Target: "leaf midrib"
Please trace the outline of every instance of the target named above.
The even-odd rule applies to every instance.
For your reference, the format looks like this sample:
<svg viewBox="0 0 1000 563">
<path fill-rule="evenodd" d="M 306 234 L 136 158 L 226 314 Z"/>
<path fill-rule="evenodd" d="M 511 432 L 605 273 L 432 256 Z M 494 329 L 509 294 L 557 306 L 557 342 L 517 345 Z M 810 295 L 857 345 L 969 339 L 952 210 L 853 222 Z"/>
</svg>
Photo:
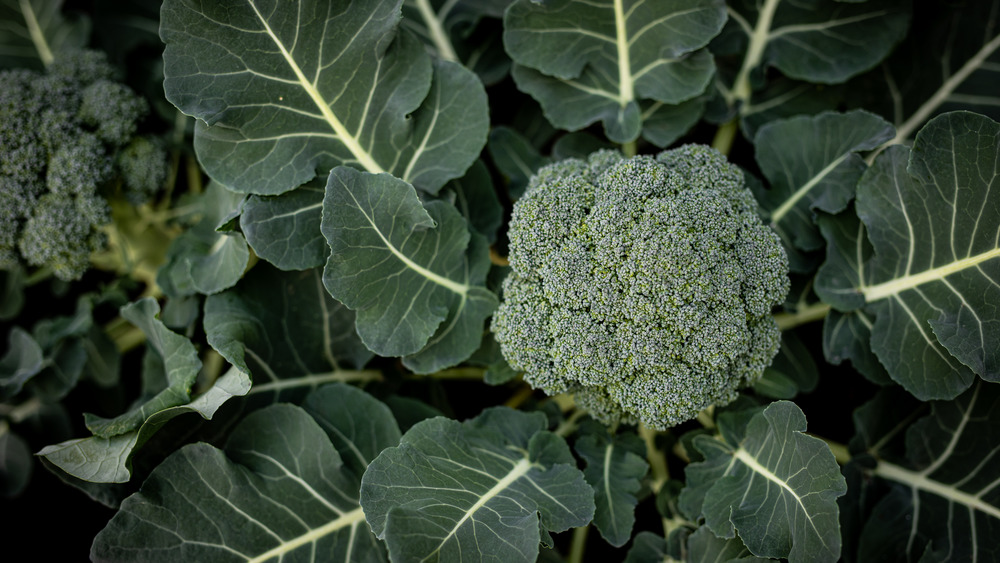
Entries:
<svg viewBox="0 0 1000 563">
<path fill-rule="evenodd" d="M 356 524 L 365 520 L 364 513 L 361 507 L 350 511 L 320 527 L 316 528 L 289 541 L 284 541 L 279 545 L 251 559 L 246 563 L 261 563 L 276 558 L 297 548 L 317 541 L 323 537 L 339 530 Z"/>
<path fill-rule="evenodd" d="M 302 70 L 252 1 L 247 2 L 263 26 L 265 31 L 280 51 L 284 59 L 295 75 L 299 84 L 318 108 L 324 119 L 342 142 L 364 169 L 372 173 L 386 172 L 363 147 L 334 114 L 329 105 L 313 84 L 307 79 Z"/>
<path fill-rule="evenodd" d="M 946 277 L 976 266 L 991 259 L 1000 258 L 1000 248 L 995 248 L 986 252 L 954 261 L 950 263 L 914 274 L 906 275 L 878 284 L 869 286 L 863 285 L 859 288 L 868 303 L 897 295 L 907 290 L 912 289 L 924 284 L 944 280 Z"/>
</svg>

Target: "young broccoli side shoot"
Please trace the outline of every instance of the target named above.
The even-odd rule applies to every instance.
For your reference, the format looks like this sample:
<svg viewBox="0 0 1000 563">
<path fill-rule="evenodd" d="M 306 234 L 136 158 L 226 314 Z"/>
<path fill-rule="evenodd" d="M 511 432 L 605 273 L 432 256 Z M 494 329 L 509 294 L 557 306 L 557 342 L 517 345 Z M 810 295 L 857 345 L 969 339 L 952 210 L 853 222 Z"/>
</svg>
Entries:
<svg viewBox="0 0 1000 563">
<path fill-rule="evenodd" d="M 524 197 L 516 203 L 509 229 L 511 273 L 503 285 L 504 300 L 494 317 L 493 330 L 507 360 L 531 385 L 550 394 L 572 392 L 578 403 L 604 422 L 640 422 L 662 430 L 695 417 L 704 407 L 731 403 L 739 389 L 755 382 L 778 351 L 781 336 L 770 312 L 789 292 L 788 260 L 778 238 L 756 215 L 756 204 L 739 169 L 710 147 L 687 145 L 658 155 L 626 158 L 612 151 L 596 152 L 586 161 L 570 159 L 542 168 L 532 180 Z"/>
<path fill-rule="evenodd" d="M 100 228 L 111 221 L 107 198 L 114 189 L 115 180 L 121 178 L 123 191 L 132 203 L 142 203 L 162 185 L 166 174 L 166 150 L 136 134 L 139 123 L 148 111 L 147 102 L 124 85 L 114 81 L 116 72 L 101 52 L 83 50 L 60 54 L 43 74 L 23 69 L 0 71 L 0 203 L 0 269 L 22 264 L 50 268 L 55 276 L 64 280 L 78 280 L 89 267 L 91 253 L 104 247 L 104 236 Z"/>
</svg>

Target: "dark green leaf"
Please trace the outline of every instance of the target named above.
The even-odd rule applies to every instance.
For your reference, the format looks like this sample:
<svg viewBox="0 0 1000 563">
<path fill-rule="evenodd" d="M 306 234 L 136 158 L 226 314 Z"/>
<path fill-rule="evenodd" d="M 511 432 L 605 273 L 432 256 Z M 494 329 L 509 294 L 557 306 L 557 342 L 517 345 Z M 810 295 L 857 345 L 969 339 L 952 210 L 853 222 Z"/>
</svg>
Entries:
<svg viewBox="0 0 1000 563">
<path fill-rule="evenodd" d="M 815 389 L 819 379 L 819 372 L 811 353 L 802 341 L 794 332 L 785 332 L 782 336 L 781 346 L 778 354 L 773 361 L 770 367 L 766 369 L 762 378 L 754 384 L 754 391 L 766 397 L 778 399 L 790 399 L 801 392 L 807 393 Z"/>
<path fill-rule="evenodd" d="M 830 232 L 833 249 L 819 275 L 816 288 L 822 298 L 845 312 L 865 305 L 865 312 L 875 317 L 871 332 L 871 347 L 892 378 L 920 399 L 953 398 L 970 386 L 977 374 L 989 381 L 1000 381 L 1000 324 L 993 313 L 1000 298 L 1000 251 L 997 234 L 1000 229 L 1000 213 L 992 197 L 997 178 L 997 163 L 1000 159 L 1000 125 L 988 118 L 960 111 L 935 118 L 918 135 L 912 151 L 897 145 L 880 154 L 858 185 L 857 213 L 861 220 L 853 241 L 843 229 Z M 862 262 L 865 252 L 861 222 L 875 252 L 869 260 Z"/>
<path fill-rule="evenodd" d="M 276 195 L 293 189 L 339 165 L 352 165 L 373 173 L 388 172 L 433 194 L 448 180 L 461 176 L 478 156 L 487 136 L 488 120 L 485 93 L 476 76 L 458 64 L 432 60 L 409 33 L 397 31 L 401 1 L 368 0 L 351 4 L 351 10 L 316 0 L 298 0 L 279 9 L 260 0 L 229 0 L 196 5 L 178 0 L 166 0 L 161 11 L 161 36 L 164 41 L 164 86 L 167 98 L 184 112 L 199 119 L 195 134 L 195 149 L 208 174 L 231 189 L 246 193 Z"/>
<path fill-rule="evenodd" d="M 892 126 L 874 114 L 857 110 L 846 114 L 826 112 L 813 116 L 803 116 L 773 121 L 759 129 L 755 138 L 756 159 L 770 186 L 759 200 L 773 228 L 798 248 L 807 252 L 822 247 L 823 240 L 813 222 L 813 212 L 818 209 L 828 213 L 842 212 L 855 194 L 855 187 L 866 167 L 858 152 L 874 149 L 893 136 Z"/>
<path fill-rule="evenodd" d="M 204 443 L 186 446 L 169 457 L 148 478 L 139 492 L 124 501 L 119 512 L 96 538 L 90 555 L 94 561 L 177 560 L 241 561 L 303 558 L 326 561 L 384 561 L 384 550 L 369 531 L 357 499 L 359 478 L 344 462 L 322 428 L 302 409 L 289 405 L 275 405 L 252 413 L 233 431 L 224 452 Z M 344 419 L 349 425 L 370 415 L 356 408 Z M 334 433 L 350 432 L 350 427 L 333 427 Z"/>
<path fill-rule="evenodd" d="M 622 433 L 611 436 L 602 427 L 598 432 L 588 433 L 577 440 L 573 449 L 587 462 L 584 475 L 588 483 L 594 488 L 596 509 L 593 522 L 607 542 L 616 547 L 621 547 L 630 539 L 635 520 L 636 495 L 640 489 L 640 481 L 647 473 L 649 466 L 645 459 L 645 447 L 641 439 L 634 433 Z"/>
<path fill-rule="evenodd" d="M 318 178 L 295 190 L 276 196 L 251 196 L 245 201 L 240 218 L 240 225 L 248 242 L 258 256 L 283 270 L 301 270 L 322 267 L 330 251 L 320 231 L 321 212 L 326 178 Z"/>
<path fill-rule="evenodd" d="M 498 561 L 533 561 L 537 556 L 542 530 L 556 532 L 588 523 L 594 512 L 593 491 L 578 471 L 565 440 L 545 430 L 547 424 L 544 415 L 499 408 L 489 410 L 464 424 L 441 417 L 423 421 L 411 428 L 403 437 L 400 446 L 383 451 L 369 467 L 362 480 L 361 503 L 374 533 L 386 541 L 392 561 L 479 559 L 485 552 Z"/>
<path fill-rule="evenodd" d="M 0 68 L 22 67 L 41 68 L 48 65 L 61 51 L 78 49 L 87 45 L 89 41 L 91 27 L 89 19 L 79 14 L 63 15 L 62 10 L 63 0 L 1 0 L 0 5 L 0 40 Z"/>
<path fill-rule="evenodd" d="M 707 525 L 717 536 L 725 539 L 734 538 L 737 532 L 752 553 L 763 557 L 786 558 L 793 563 L 800 561 L 836 561 L 840 554 L 841 541 L 836 498 L 846 493 L 846 484 L 832 453 L 822 441 L 805 435 L 806 423 L 804 415 L 793 403 L 779 401 L 770 405 L 752 417 L 738 446 L 703 436 L 695 439 L 695 445 L 705 456 L 705 461 L 692 464 L 685 468 L 689 486 L 681 493 L 681 504 L 685 511 L 704 516 Z"/>
<path fill-rule="evenodd" d="M 13 327 L 8 335 L 8 348 L 0 362 L 0 399 L 6 400 L 12 398 L 20 392 L 25 382 L 39 373 L 45 366 L 45 358 L 41 348 L 28 332 L 18 327 Z"/>
<path fill-rule="evenodd" d="M 157 319 L 160 310 L 156 301 L 150 298 L 146 298 L 122 308 L 121 313 L 122 317 L 139 328 L 146 334 L 148 345 L 159 354 L 165 368 L 167 386 L 153 397 L 119 416 L 109 419 L 87 414 L 86 419 L 87 426 L 97 437 L 108 438 L 135 430 L 154 413 L 189 402 L 191 390 L 201 365 L 196 349 L 189 339 L 171 331 Z"/>
<path fill-rule="evenodd" d="M 443 201 L 432 201 L 422 206 L 412 186 L 387 174 L 375 175 L 340 166 L 331 173 L 324 203 L 322 230 L 332 250 L 323 275 L 324 285 L 332 295 L 357 313 L 357 332 L 367 347 L 380 355 L 399 356 L 414 354 L 448 339 L 447 347 L 421 358 L 419 367 L 428 366 L 438 369 L 465 359 L 479 347 L 484 319 L 491 314 L 497 303 L 496 296 L 483 286 L 489 263 L 485 245 L 470 236 L 464 220 L 454 207 Z"/>
<path fill-rule="evenodd" d="M 320 273 L 317 269 L 300 272 L 283 272 L 259 263 L 235 288 L 207 297 L 205 304 L 205 331 L 209 344 L 231 363 L 252 376 L 255 381 L 249 395 L 267 397 L 269 401 L 288 401 L 301 399 L 305 391 L 328 382 L 361 379 L 365 374 L 354 372 L 370 360 L 372 355 L 360 342 L 354 330 L 354 314 L 329 296 L 323 287 Z M 368 372 L 367 377 L 375 377 L 378 372 Z"/>
<path fill-rule="evenodd" d="M 708 526 L 702 526 L 688 536 L 687 548 L 689 557 L 685 559 L 691 563 L 724 563 L 736 562 L 745 563 L 769 561 L 771 559 L 755 557 L 739 538 L 724 539 L 716 536 Z"/>
<path fill-rule="evenodd" d="M 713 57 L 703 48 L 721 30 L 726 18 L 724 3 L 718 0 L 686 0 L 682 2 L 575 2 L 560 0 L 541 3 L 528 0 L 515 0 L 505 14 L 504 45 L 516 64 L 511 72 L 519 88 L 538 100 L 550 122 L 560 128 L 576 131 L 601 120 L 608 138 L 619 143 L 635 141 L 643 130 L 643 119 L 650 108 L 639 108 L 640 99 L 675 105 L 691 99 L 704 92 L 714 72 Z M 661 123 L 653 138 L 666 139 Z"/>
<path fill-rule="evenodd" d="M 167 263 L 157 271 L 157 279 L 167 294 L 176 297 L 197 293 L 209 295 L 233 286 L 242 276 L 249 259 L 249 249 L 241 233 L 217 230 L 227 217 L 238 210 L 243 197 L 213 181 L 202 195 L 189 204 L 197 210 L 192 213 L 199 217 L 196 223 L 173 241 L 167 254 Z"/>
<path fill-rule="evenodd" d="M 992 462 L 1000 448 L 1000 423 L 995 415 L 1000 407 L 1000 386 L 978 381 L 973 387 L 952 401 L 931 402 L 931 413 L 915 422 L 910 418 L 891 418 L 888 409 L 870 410 L 856 419 L 865 447 L 881 457 L 873 469 L 865 472 L 891 485 L 889 490 L 874 509 L 860 537 L 858 558 L 862 561 L 890 558 L 902 560 L 939 561 L 992 561 L 1000 557 L 1000 550 L 995 540 L 1000 531 L 1000 492 L 995 485 L 1000 479 L 1000 466 Z M 898 460 L 890 454 L 901 449 L 905 432 L 905 459 Z"/>
<path fill-rule="evenodd" d="M 666 542 L 663 537 L 648 531 L 643 531 L 636 535 L 623 563 L 661 563 L 667 560 L 667 551 Z"/>
</svg>

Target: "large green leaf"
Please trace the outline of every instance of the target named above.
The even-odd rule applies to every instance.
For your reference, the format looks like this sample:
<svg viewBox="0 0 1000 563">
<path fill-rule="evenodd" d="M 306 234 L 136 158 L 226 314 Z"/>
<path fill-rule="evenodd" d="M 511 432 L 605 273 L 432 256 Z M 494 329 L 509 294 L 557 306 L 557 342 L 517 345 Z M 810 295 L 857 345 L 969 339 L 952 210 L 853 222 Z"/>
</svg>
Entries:
<svg viewBox="0 0 1000 563">
<path fill-rule="evenodd" d="M 565 440 L 546 430 L 547 418 L 541 413 L 525 413 L 501 407 L 487 410 L 474 419 L 462 423 L 444 418 L 433 418 L 416 424 L 404 435 L 399 446 L 385 450 L 371 463 L 362 480 L 361 503 L 374 533 L 386 543 L 393 562 L 478 560 L 486 554 L 495 561 L 533 561 L 538 555 L 539 542 L 548 537 L 548 531 L 557 532 L 588 523 L 594 514 L 593 491 L 577 468 Z"/>
<path fill-rule="evenodd" d="M 865 487 L 873 492 L 859 494 L 879 495 L 860 536 L 858 561 L 896 560 L 919 561 L 994 561 L 1000 558 L 1000 545 L 996 542 L 1000 529 L 1000 466 L 995 461 L 1000 449 L 1000 420 L 996 417 L 1000 404 L 1000 386 L 978 381 L 973 387 L 952 401 L 931 403 L 930 414 L 920 403 L 905 416 L 887 409 L 884 401 L 893 399 L 886 394 L 856 412 L 855 419 L 861 447 L 879 459 L 872 469 L 869 462 L 857 462 L 868 478 Z"/>
<path fill-rule="evenodd" d="M 250 414 L 231 434 L 224 451 L 203 443 L 186 446 L 172 455 L 153 471 L 138 493 L 125 500 L 117 514 L 95 540 L 91 553 L 92 561 L 276 561 L 295 560 L 363 562 L 385 561 L 384 547 L 371 535 L 358 501 L 360 474 L 346 458 L 358 451 L 377 451 L 395 444 L 391 430 L 396 425 L 386 407 L 357 389 L 338 386 L 319 390 L 325 397 L 312 403 L 320 409 L 311 413 L 292 405 L 274 405 Z M 365 428 L 386 427 L 388 432 L 358 431 Z"/>
<path fill-rule="evenodd" d="M 862 222 L 853 241 L 846 231 L 831 232 L 829 256 L 833 261 L 821 268 L 816 288 L 823 300 L 844 311 L 862 308 L 876 318 L 871 330 L 871 347 L 893 378 L 921 400 L 953 398 L 969 387 L 977 374 L 989 381 L 1000 381 L 1000 321 L 994 311 L 1000 299 L 1000 242 L 1000 213 L 993 195 L 1000 181 L 1000 124 L 977 114 L 955 112 L 937 117 L 919 132 L 912 150 L 895 145 L 880 155 L 859 183 L 856 210 Z M 863 239 L 866 231 L 875 255 L 865 261 Z"/>
<path fill-rule="evenodd" d="M 240 217 L 240 226 L 248 242 L 258 256 L 283 270 L 303 270 L 322 267 L 330 251 L 320 231 L 322 204 L 326 179 L 318 178 L 292 191 L 276 196 L 250 196 L 245 200 Z"/>
<path fill-rule="evenodd" d="M 708 526 L 702 526 L 688 536 L 687 545 L 688 558 L 685 560 L 691 563 L 757 563 L 771 560 L 770 559 L 754 557 L 739 538 L 724 539 L 716 536 Z"/>
<path fill-rule="evenodd" d="M 431 201 L 423 206 L 411 185 L 388 174 L 372 174 L 338 166 L 329 176 L 321 228 L 332 250 L 323 275 L 323 282 L 330 293 L 357 313 L 357 332 L 367 347 L 382 356 L 407 356 L 447 339 L 439 353 L 448 355 L 445 363 L 452 364 L 468 357 L 478 348 L 485 320 L 497 306 L 497 297 L 483 286 L 489 265 L 487 247 L 469 234 L 465 221 L 453 206 L 443 201 Z"/>
<path fill-rule="evenodd" d="M 529 140 L 515 130 L 505 126 L 493 127 L 490 133 L 488 142 L 486 147 L 495 166 L 508 180 L 507 188 L 510 198 L 514 200 L 520 198 L 527 186 L 530 179 L 539 168 L 551 162 L 551 158 L 544 156 L 531 144 Z"/>
<path fill-rule="evenodd" d="M 789 77 L 815 83 L 832 84 L 838 83 L 873 67 L 882 60 L 906 33 L 909 19 L 909 2 L 902 0 L 870 0 L 862 2 L 837 2 L 825 0 L 786 1 L 780 0 L 741 0 L 731 3 L 729 11 L 730 21 L 720 38 L 730 52 L 739 52 L 741 61 L 725 80 L 716 83 L 729 107 L 736 109 L 750 100 L 753 90 L 761 88 L 766 69 L 773 66 Z"/>
<path fill-rule="evenodd" d="M 995 86 L 1000 59 L 1000 11 L 994 1 L 975 2 L 922 2 L 914 13 L 910 33 L 889 58 L 878 68 L 850 84 L 848 91 L 855 95 L 856 101 L 892 120 L 898 131 L 890 144 L 907 142 L 932 117 L 948 111 L 967 110 L 987 115 L 995 120 L 1000 119 L 1000 90 Z"/>
<path fill-rule="evenodd" d="M 273 0 L 231 0 L 203 3 L 166 0 L 161 11 L 161 36 L 166 45 L 164 55 L 165 91 L 168 99 L 184 112 L 199 119 L 195 135 L 195 149 L 208 174 L 231 189 L 246 193 L 277 195 L 288 191 L 339 165 L 352 165 L 373 173 L 388 172 L 428 192 L 435 193 L 447 180 L 460 176 L 477 157 L 487 136 L 488 120 L 484 89 L 474 74 L 457 64 L 432 60 L 409 33 L 398 31 L 401 1 L 368 0 L 356 2 L 305 0 L 278 3 Z"/>
<path fill-rule="evenodd" d="M 754 555 L 798 561 L 837 561 L 840 554 L 841 541 L 836 498 L 846 493 L 846 484 L 832 453 L 822 441 L 805 435 L 806 421 L 800 409 L 791 402 L 778 401 L 753 415 L 746 425 L 723 433 L 727 440 L 719 440 L 704 436 L 695 437 L 694 445 L 705 457 L 704 461 L 691 464 L 685 469 L 688 485 L 682 493 L 680 501 L 685 512 L 703 516 L 708 527 L 720 538 L 734 538 L 737 533 Z"/>
<path fill-rule="evenodd" d="M 769 187 L 759 199 L 772 227 L 787 244 L 806 251 L 822 248 L 823 240 L 813 221 L 814 209 L 834 214 L 842 211 L 855 194 L 855 186 L 867 166 L 857 152 L 874 149 L 893 136 L 892 126 L 876 115 L 859 110 L 843 114 L 831 112 L 773 121 L 760 128 L 754 140 L 756 160 L 768 182 Z M 803 265 L 793 260 L 791 265 L 798 271 L 804 271 Z"/>
<path fill-rule="evenodd" d="M 160 311 L 159 305 L 151 298 L 145 298 L 121 308 L 122 317 L 142 330 L 146 335 L 148 344 L 163 362 L 166 381 L 165 388 L 154 396 L 116 417 L 109 419 L 87 414 L 86 419 L 87 427 L 95 436 L 105 438 L 119 435 L 136 429 L 154 413 L 189 402 L 191 390 L 202 364 L 193 343 L 187 338 L 171 331 L 157 318 Z"/>
<path fill-rule="evenodd" d="M 354 313 L 330 297 L 323 287 L 320 272 L 316 269 L 299 272 L 283 272 L 259 263 L 235 288 L 206 298 L 204 325 L 208 343 L 231 363 L 252 375 L 254 384 L 249 395 L 265 397 L 270 401 L 299 401 L 306 391 L 326 383 L 378 377 L 378 371 L 358 372 L 373 356 L 359 340 L 354 330 Z"/>
<path fill-rule="evenodd" d="M 62 10 L 63 0 L 0 0 L 0 68 L 21 67 L 40 68 L 51 63 L 61 50 L 72 50 L 87 46 L 91 27 L 89 19 L 79 14 L 63 15 Z"/>
<path fill-rule="evenodd" d="M 607 542 L 616 547 L 622 546 L 631 538 L 635 517 L 636 496 L 641 486 L 640 481 L 650 469 L 645 459 L 645 447 L 641 439 L 634 433 L 621 433 L 611 436 L 603 425 L 596 425 L 597 429 L 592 429 L 576 441 L 574 449 L 586 462 L 584 473 L 586 480 L 595 490 L 595 509 L 594 523 Z"/>
<path fill-rule="evenodd" d="M 140 448 L 164 425 L 177 416 L 188 413 L 196 413 L 205 419 L 211 419 L 220 406 L 233 397 L 245 395 L 250 389 L 250 377 L 244 372 L 234 367 L 217 379 L 209 389 L 188 403 L 167 408 L 154 413 L 144 420 L 139 428 L 125 433 L 108 437 L 97 436 L 70 440 L 43 448 L 38 454 L 55 466 L 75 478 L 98 483 L 123 483 L 128 481 L 132 474 L 132 459 L 136 449 Z"/>
<path fill-rule="evenodd" d="M 643 131 L 643 119 L 651 117 L 660 107 L 639 107 L 641 99 L 671 105 L 693 99 L 706 89 L 714 72 L 712 57 L 704 47 L 721 29 L 727 18 L 722 0 L 675 0 L 668 2 L 647 2 L 640 0 L 603 0 L 588 2 L 558 0 L 541 3 L 528 0 L 516 0 L 505 13 L 504 45 L 514 61 L 513 76 L 519 88 L 533 96 L 542 106 L 547 118 L 557 127 L 576 131 L 601 120 L 608 138 L 619 143 L 635 141 Z M 663 135 L 654 135 L 655 139 L 663 141 Z"/>
</svg>

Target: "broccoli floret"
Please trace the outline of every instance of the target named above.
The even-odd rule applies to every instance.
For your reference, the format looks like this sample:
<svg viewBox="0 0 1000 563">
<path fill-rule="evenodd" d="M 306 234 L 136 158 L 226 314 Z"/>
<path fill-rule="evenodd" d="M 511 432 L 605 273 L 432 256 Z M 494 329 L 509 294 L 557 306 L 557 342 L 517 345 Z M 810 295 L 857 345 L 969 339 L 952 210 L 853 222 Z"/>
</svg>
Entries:
<svg viewBox="0 0 1000 563">
<path fill-rule="evenodd" d="M 125 195 L 132 204 L 138 205 L 146 202 L 162 188 L 167 176 L 167 152 L 158 141 L 142 135 L 134 139 L 116 155 L 116 164 L 125 188 Z"/>
<path fill-rule="evenodd" d="M 135 134 L 139 120 L 148 112 L 148 104 L 125 85 L 108 80 L 100 80 L 91 84 L 84 89 L 78 117 L 86 125 L 94 128 L 96 134 L 103 142 L 116 147 L 124 146 Z"/>
<path fill-rule="evenodd" d="M 127 190 L 142 189 L 147 200 L 152 191 L 147 184 L 135 187 L 143 165 L 137 160 L 144 156 L 155 157 L 157 162 L 146 164 L 149 177 L 159 176 L 161 186 L 166 164 L 161 150 L 133 149 L 123 159 L 130 162 L 127 166 L 121 165 L 116 153 L 135 137 L 138 123 L 148 110 L 146 102 L 123 85 L 113 82 L 115 71 L 102 52 L 82 50 L 60 54 L 44 73 L 20 69 L 0 71 L 0 218 L 0 267 L 9 267 L 21 263 L 48 267 L 63 280 L 77 279 L 86 271 L 90 255 L 103 240 L 100 229 L 110 221 L 110 207 L 105 198 L 113 190 L 116 173 L 126 176 Z"/>
<path fill-rule="evenodd" d="M 660 430 L 694 418 L 701 409 L 734 401 L 738 390 L 756 381 L 777 352 L 781 335 L 769 311 L 783 300 L 789 288 L 787 257 L 778 237 L 756 215 L 756 204 L 739 169 L 710 147 L 689 145 L 651 157 L 642 156 L 626 159 L 611 150 L 594 153 L 587 161 L 570 159 L 544 167 L 532 179 L 523 198 L 516 203 L 509 228 L 511 273 L 503 283 L 503 300 L 491 324 L 505 357 L 514 368 L 524 371 L 526 382 L 549 393 L 573 392 L 579 404 L 607 423 L 640 421 Z"/>
<path fill-rule="evenodd" d="M 28 263 L 34 266 L 46 266 L 52 269 L 55 276 L 64 280 L 78 279 L 88 269 L 90 254 L 104 246 L 103 233 L 94 229 L 93 217 L 106 204 L 96 199 L 68 196 L 51 192 L 40 199 L 31 217 L 27 220 L 19 246 L 22 255 Z"/>
</svg>

